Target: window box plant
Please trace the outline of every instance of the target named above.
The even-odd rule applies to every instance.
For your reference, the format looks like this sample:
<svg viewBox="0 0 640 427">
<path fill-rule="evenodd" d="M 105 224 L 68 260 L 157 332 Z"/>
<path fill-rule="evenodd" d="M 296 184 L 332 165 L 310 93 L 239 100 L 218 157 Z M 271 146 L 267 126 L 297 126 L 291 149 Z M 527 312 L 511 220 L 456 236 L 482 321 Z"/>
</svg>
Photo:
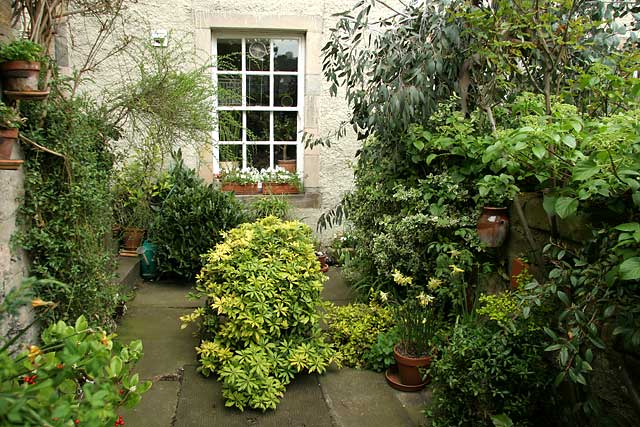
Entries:
<svg viewBox="0 0 640 427">
<path fill-rule="evenodd" d="M 296 173 L 290 172 L 277 166 L 275 169 L 268 169 L 262 172 L 263 192 L 265 194 L 294 194 L 299 193 L 302 187 L 302 183 L 299 177 Z"/>
<path fill-rule="evenodd" d="M 258 170 L 254 168 L 246 168 L 244 169 L 239 169 L 223 170 L 220 174 L 221 187 L 222 191 L 228 191 L 233 192 L 237 195 L 243 195 L 258 194 L 258 183 L 260 180 L 260 174 Z"/>
<path fill-rule="evenodd" d="M 9 98 L 38 98 L 47 97 L 48 91 L 39 90 L 40 73 L 43 49 L 40 45 L 25 39 L 17 39 L 9 43 L 0 45 L 0 74 L 2 81 L 3 89 Z"/>
<path fill-rule="evenodd" d="M 5 161 L 10 160 L 14 144 L 16 143 L 19 135 L 19 127 L 24 121 L 16 110 L 6 105 L 0 101 L 0 160 Z"/>
</svg>

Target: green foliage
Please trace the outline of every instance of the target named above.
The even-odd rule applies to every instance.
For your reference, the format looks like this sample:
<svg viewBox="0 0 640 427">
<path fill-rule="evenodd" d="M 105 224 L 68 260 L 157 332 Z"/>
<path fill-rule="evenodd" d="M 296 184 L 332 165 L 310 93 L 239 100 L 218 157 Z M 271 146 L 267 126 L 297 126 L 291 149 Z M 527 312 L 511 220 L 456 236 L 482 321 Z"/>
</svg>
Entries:
<svg viewBox="0 0 640 427">
<path fill-rule="evenodd" d="M 25 119 L 22 118 L 17 110 L 13 108 L 8 106 L 1 101 L 0 102 L 0 128 L 17 128 L 21 127 L 24 123 Z"/>
<path fill-rule="evenodd" d="M 30 345 L 28 349 L 18 354 L 11 354 L 6 343 L 0 350 L 0 423 L 4 426 L 47 426 L 58 427 L 75 425 L 79 423 L 89 425 L 112 425 L 118 418 L 117 411 L 120 406 L 133 407 L 140 401 L 141 397 L 151 386 L 151 381 L 140 382 L 137 374 L 132 374 L 133 365 L 142 357 L 142 343 L 134 340 L 125 347 L 102 330 L 89 328 L 87 320 L 81 315 L 73 326 L 61 321 L 51 325 L 42 331 L 40 345 Z M 20 303 L 10 293 L 0 309 L 0 313 L 14 315 Z"/>
<path fill-rule="evenodd" d="M 439 314 L 433 306 L 433 297 L 421 291 L 418 295 L 409 295 L 401 305 L 395 307 L 394 314 L 396 329 L 400 338 L 398 345 L 398 351 L 405 355 L 413 357 L 421 357 L 431 355 L 434 336 L 439 326 Z"/>
<path fill-rule="evenodd" d="M 290 220 L 293 208 L 286 198 L 277 196 L 268 196 L 266 197 L 262 197 L 250 204 L 249 211 L 249 216 L 255 221 L 269 216 L 273 216 L 283 220 Z"/>
<path fill-rule="evenodd" d="M 494 323 L 462 322 L 454 326 L 446 343 L 442 348 L 430 371 L 435 385 L 431 413 L 433 426 L 493 426 L 493 417 L 505 414 L 517 425 L 526 425 L 537 418 L 544 402 L 549 402 L 549 367 L 543 357 L 543 342 L 540 329 L 530 328 L 525 324 L 515 328 L 521 332 L 514 334 Z"/>
<path fill-rule="evenodd" d="M 372 352 L 372 348 L 378 343 L 380 335 L 389 331 L 394 322 L 392 308 L 379 305 L 372 301 L 370 304 L 355 303 L 344 306 L 329 305 L 326 313 L 327 333 L 330 341 L 337 352 L 337 356 L 343 365 L 358 368 L 364 368 L 375 367 L 376 370 L 380 370 L 380 365 L 385 362 L 380 360 L 378 354 Z M 380 356 L 384 358 L 385 354 Z"/>
<path fill-rule="evenodd" d="M 20 210 L 21 231 L 14 236 L 16 243 L 27 251 L 31 260 L 30 275 L 39 278 L 50 278 L 66 283 L 65 287 L 40 282 L 35 285 L 36 295 L 43 299 L 57 302 L 56 309 L 47 312 L 43 319 L 48 323 L 63 320 L 69 321 L 84 314 L 91 323 L 111 327 L 113 313 L 119 298 L 114 283 L 114 266 L 112 254 L 104 244 L 104 238 L 112 232 L 111 195 L 108 185 L 112 169 L 112 157 L 108 148 L 109 139 L 117 134 L 100 109 L 89 98 L 64 99 L 54 90 L 47 103 L 23 103 L 24 115 L 28 118 L 27 127 L 21 131 L 34 141 L 61 156 L 46 152 L 25 144 L 25 198 Z"/>
<path fill-rule="evenodd" d="M 320 290 L 325 279 L 315 255 L 311 230 L 304 224 L 297 222 L 284 222 L 272 216 L 253 223 L 245 223 L 225 234 L 225 239 L 206 255 L 204 267 L 198 276 L 197 297 L 207 297 L 207 305 L 182 318 L 185 323 L 202 317 L 202 331 L 204 338 L 197 350 L 201 361 L 200 371 L 206 375 L 216 373 L 223 382 L 223 394 L 227 406 L 234 406 L 242 410 L 246 407 L 258 408 L 263 410 L 275 408 L 292 378 L 299 372 L 324 372 L 333 355 L 333 349 L 324 341 L 319 324 Z"/>
<path fill-rule="evenodd" d="M 146 39 L 142 42 L 131 44 L 124 53 L 128 55 L 133 67 L 129 69 L 124 69 L 120 83 L 113 90 L 106 94 L 105 101 L 113 121 L 127 131 L 127 149 L 133 147 L 144 150 L 152 148 L 165 155 L 171 153 L 177 145 L 193 145 L 197 148 L 210 142 L 211 132 L 216 122 L 212 121 L 215 90 L 211 83 L 209 70 L 210 64 L 201 64 L 194 50 L 183 40 L 173 38 L 167 47 L 159 49 L 155 47 Z"/>
<path fill-rule="evenodd" d="M 494 207 L 502 207 L 510 205 L 511 203 L 519 192 L 519 188 L 514 184 L 515 180 L 513 176 L 502 173 L 499 175 L 486 175 L 477 182 L 478 194 L 476 198 L 476 203 Z"/>
<path fill-rule="evenodd" d="M 157 185 L 165 190 L 157 197 L 160 199 L 148 238 L 156 245 L 155 259 L 160 272 L 174 273 L 186 278 L 193 278 L 202 267 L 201 256 L 213 248 L 221 239 L 221 232 L 230 229 L 245 221 L 245 215 L 241 205 L 232 194 L 217 191 L 211 184 L 205 184 L 195 171 L 184 166 L 182 160 L 178 158 L 175 164 L 164 178 Z"/>
<path fill-rule="evenodd" d="M 43 48 L 38 44 L 26 39 L 16 39 L 8 43 L 4 43 L 0 44 L 0 62 L 11 61 L 26 61 L 37 62 L 41 60 L 43 52 Z"/>
<path fill-rule="evenodd" d="M 266 170 L 261 173 L 261 181 L 267 183 L 277 183 L 275 184 L 284 183 L 290 184 L 301 190 L 302 186 L 302 182 L 297 174 L 286 170 L 281 168 L 277 168 L 274 170 Z"/>
<path fill-rule="evenodd" d="M 387 331 L 379 333 L 375 342 L 363 356 L 363 360 L 368 369 L 378 372 L 382 372 L 391 366 L 396 363 L 394 353 L 394 348 L 397 343 L 400 342 L 400 337 L 396 328 L 392 328 Z"/>
</svg>

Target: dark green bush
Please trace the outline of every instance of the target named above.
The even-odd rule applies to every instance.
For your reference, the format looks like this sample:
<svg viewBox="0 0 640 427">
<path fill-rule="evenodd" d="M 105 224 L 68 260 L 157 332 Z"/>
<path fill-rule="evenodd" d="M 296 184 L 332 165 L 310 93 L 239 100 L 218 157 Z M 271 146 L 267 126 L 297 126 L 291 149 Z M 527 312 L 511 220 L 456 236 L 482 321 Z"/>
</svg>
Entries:
<svg viewBox="0 0 640 427">
<path fill-rule="evenodd" d="M 274 216 L 285 221 L 291 219 L 291 215 L 292 207 L 286 198 L 278 196 L 266 196 L 260 198 L 252 203 L 249 208 L 249 214 L 252 220 L 258 220 L 270 216 Z"/>
<path fill-rule="evenodd" d="M 161 200 L 149 234 L 150 240 L 157 245 L 156 254 L 156 262 L 161 273 L 174 273 L 188 279 L 193 278 L 202 266 L 201 256 L 213 248 L 221 239 L 221 232 L 235 227 L 246 220 L 242 206 L 232 194 L 218 191 L 212 185 L 204 183 L 194 170 L 186 168 L 179 159 L 169 172 L 162 187 L 166 188 L 166 196 Z"/>
<path fill-rule="evenodd" d="M 540 417 L 542 401 L 548 404 L 552 401 L 551 384 L 555 375 L 553 370 L 544 358 L 545 339 L 541 328 L 534 325 L 533 321 L 519 320 L 517 328 L 513 323 L 508 327 L 501 321 L 466 321 L 455 325 L 430 371 L 434 385 L 433 405 L 431 409 L 433 427 L 446 426 L 493 426 L 492 417 L 507 415 L 515 425 L 527 425 Z M 497 307 L 488 311 L 490 317 L 497 313 L 503 314 L 503 309 Z"/>
<path fill-rule="evenodd" d="M 31 261 L 30 275 L 39 278 L 51 278 L 67 284 L 66 287 L 48 285 L 44 282 L 35 283 L 37 297 L 58 303 L 55 310 L 48 311 L 45 317 L 46 322 L 61 320 L 70 321 L 84 314 L 90 323 L 111 326 L 113 313 L 118 300 L 117 289 L 114 285 L 114 262 L 112 254 L 105 244 L 105 237 L 111 233 L 112 218 L 111 209 L 111 194 L 108 186 L 113 160 L 107 143 L 118 135 L 101 109 L 97 108 L 94 101 L 88 98 L 65 99 L 54 91 L 46 103 L 22 103 L 22 112 L 28 119 L 22 131 L 32 140 L 61 156 L 25 144 L 25 195 L 20 214 L 22 231 L 15 236 L 16 242 L 28 251 Z"/>
</svg>

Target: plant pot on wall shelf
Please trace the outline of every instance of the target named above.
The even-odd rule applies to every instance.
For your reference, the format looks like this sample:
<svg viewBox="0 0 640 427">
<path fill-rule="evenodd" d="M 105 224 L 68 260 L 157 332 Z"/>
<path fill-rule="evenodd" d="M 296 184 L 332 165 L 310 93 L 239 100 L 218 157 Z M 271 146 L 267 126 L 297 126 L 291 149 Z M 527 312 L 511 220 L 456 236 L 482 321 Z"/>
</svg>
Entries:
<svg viewBox="0 0 640 427">
<path fill-rule="evenodd" d="M 510 284 L 513 289 L 518 289 L 518 276 L 523 273 L 529 272 L 529 265 L 523 259 L 519 258 L 514 258 L 512 262 L 511 267 Z"/>
<path fill-rule="evenodd" d="M 389 368 L 385 373 L 385 377 L 390 386 L 397 390 L 411 392 L 422 390 L 429 382 L 429 378 L 423 379 L 420 369 L 425 369 L 429 367 L 431 363 L 431 356 L 414 357 L 406 355 L 399 351 L 397 344 L 394 348 L 394 357 L 398 366 Z"/>
<path fill-rule="evenodd" d="M 5 96 L 10 99 L 30 99 L 34 100 L 47 98 L 49 90 L 41 91 L 38 87 L 40 71 L 40 63 L 31 61 L 7 61 L 0 64 L 0 75 Z"/>
<path fill-rule="evenodd" d="M 23 162 L 23 160 L 11 160 L 11 156 L 14 144 L 17 142 L 18 136 L 18 128 L 10 128 L 8 129 L 4 128 L 0 130 L 0 170 L 17 170 Z"/>
<path fill-rule="evenodd" d="M 287 183 L 274 183 L 264 182 L 263 185 L 263 194 L 277 195 L 288 194 L 295 194 L 299 193 L 299 189 L 295 186 L 291 184 Z"/>
<path fill-rule="evenodd" d="M 237 195 L 250 195 L 258 193 L 258 184 L 247 184 L 227 183 L 223 183 L 221 189 L 222 191 L 233 192 Z"/>
<path fill-rule="evenodd" d="M 145 230 L 141 228 L 133 227 L 126 227 L 123 229 L 122 248 L 119 254 L 122 256 L 137 257 L 138 255 L 137 249 L 141 246 L 142 240 L 144 236 Z"/>
<path fill-rule="evenodd" d="M 505 242 L 509 229 L 509 223 L 508 208 L 502 207 L 484 207 L 477 224 L 477 230 L 479 238 L 487 247 L 499 247 Z"/>
</svg>

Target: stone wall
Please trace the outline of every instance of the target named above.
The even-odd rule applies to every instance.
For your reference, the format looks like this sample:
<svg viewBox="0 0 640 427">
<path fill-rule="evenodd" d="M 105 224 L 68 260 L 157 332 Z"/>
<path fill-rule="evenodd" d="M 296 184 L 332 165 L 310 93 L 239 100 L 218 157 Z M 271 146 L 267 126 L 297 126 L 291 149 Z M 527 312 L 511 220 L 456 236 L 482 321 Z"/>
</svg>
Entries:
<svg viewBox="0 0 640 427">
<path fill-rule="evenodd" d="M 338 20 L 331 15 L 349 8 L 352 3 L 336 0 L 257 0 L 250 2 L 242 2 L 231 0 L 177 0 L 169 2 L 138 1 L 129 8 L 128 15 L 146 21 L 144 25 L 129 26 L 128 30 L 146 37 L 139 29 L 164 29 L 192 44 L 205 58 L 211 51 L 211 35 L 214 30 L 247 30 L 292 31 L 305 34 L 306 38 L 304 131 L 325 137 L 336 129 L 341 122 L 349 120 L 350 111 L 341 92 L 336 98 L 329 95 L 329 86 L 322 76 L 321 61 L 321 49 L 328 40 L 330 30 Z M 318 207 L 301 209 L 300 214 L 308 224 L 314 226 L 321 213 L 333 207 L 340 201 L 343 194 L 352 188 L 354 155 L 360 144 L 350 129 L 346 136 L 333 144 L 331 148 L 321 147 L 304 150 L 305 186 L 308 192 L 315 192 L 320 194 Z M 104 87 L 119 79 L 120 71 L 126 68 L 122 58 L 114 59 L 101 64 L 95 74 L 97 86 L 87 86 L 92 93 L 98 95 Z M 191 166 L 197 168 L 205 179 L 212 180 L 211 166 L 212 156 L 209 149 L 197 154 L 183 149 L 186 161 Z M 71 28 L 76 45 L 70 49 L 71 64 L 81 64 L 82 38 L 92 32 L 79 22 L 72 22 Z M 320 237 L 325 241 L 334 233 L 330 230 Z M 380 6 L 380 13 L 385 14 L 389 11 Z"/>
<path fill-rule="evenodd" d="M 24 195 L 24 174 L 22 168 L 15 170 L 0 170 L 0 222 L 0 299 L 4 299 L 5 295 L 12 289 L 20 285 L 28 270 L 28 261 L 23 249 L 11 247 L 11 237 L 16 231 L 16 219 L 21 199 Z M 0 334 L 5 338 L 33 321 L 33 314 L 29 308 L 24 308 L 18 318 L 0 323 Z M 0 40 L 6 40 L 15 37 L 10 25 L 11 9 L 11 0 L 0 0 Z M 20 147 L 17 143 L 12 154 L 12 159 L 19 159 L 23 158 Z M 32 340 L 36 332 L 32 330 L 24 338 L 25 343 Z"/>
</svg>

